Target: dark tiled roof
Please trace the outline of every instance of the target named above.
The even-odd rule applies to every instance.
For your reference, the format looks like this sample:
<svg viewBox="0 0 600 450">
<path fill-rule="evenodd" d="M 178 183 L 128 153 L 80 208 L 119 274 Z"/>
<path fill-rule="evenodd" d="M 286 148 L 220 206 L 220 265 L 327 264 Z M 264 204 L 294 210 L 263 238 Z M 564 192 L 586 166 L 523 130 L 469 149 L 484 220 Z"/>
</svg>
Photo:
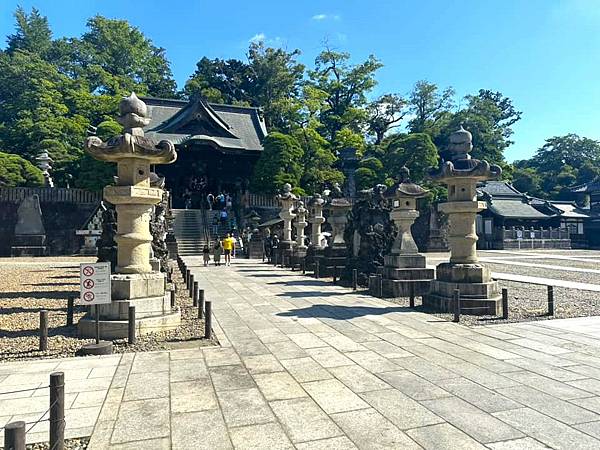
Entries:
<svg viewBox="0 0 600 450">
<path fill-rule="evenodd" d="M 600 178 L 596 178 L 590 182 L 570 188 L 570 191 L 576 193 L 583 193 L 600 192 Z"/>
<path fill-rule="evenodd" d="M 488 203 L 488 207 L 491 212 L 497 215 L 507 218 L 516 218 L 541 220 L 550 218 L 552 217 L 539 211 L 529 204 L 520 199 L 511 199 L 493 198 Z"/>
<path fill-rule="evenodd" d="M 516 189 L 510 184 L 506 182 L 502 181 L 487 181 L 477 188 L 478 190 L 492 196 L 499 196 L 508 197 L 521 198 L 525 195 Z"/>
<path fill-rule="evenodd" d="M 262 151 L 262 141 L 267 132 L 264 122 L 257 108 L 245 107 L 207 103 L 200 99 L 189 101 L 143 97 L 143 101 L 147 104 L 151 121 L 145 128 L 146 135 L 156 140 L 167 139 L 176 144 L 193 141 L 205 143 L 227 150 L 244 151 L 242 150 Z M 199 116 L 202 123 L 196 121 Z"/>
</svg>

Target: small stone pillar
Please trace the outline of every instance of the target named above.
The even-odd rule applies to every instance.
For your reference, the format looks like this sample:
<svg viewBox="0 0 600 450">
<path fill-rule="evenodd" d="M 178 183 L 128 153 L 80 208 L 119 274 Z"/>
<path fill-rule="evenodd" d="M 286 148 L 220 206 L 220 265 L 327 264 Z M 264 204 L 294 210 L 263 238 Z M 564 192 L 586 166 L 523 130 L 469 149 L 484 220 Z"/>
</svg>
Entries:
<svg viewBox="0 0 600 450">
<path fill-rule="evenodd" d="M 442 166 L 430 174 L 432 178 L 448 186 L 448 202 L 439 205 L 440 210 L 449 216 L 449 240 L 451 251 L 450 262 L 437 265 L 436 276 L 430 294 L 424 297 L 424 304 L 445 311 L 452 311 L 453 305 L 452 297 L 454 289 L 460 289 L 462 307 L 470 314 L 500 314 L 501 300 L 498 283 L 492 280 L 489 268 L 479 262 L 476 251 L 477 236 L 476 231 L 476 214 L 487 207 L 485 202 L 477 201 L 476 186 L 478 182 L 499 178 L 502 169 L 485 161 L 473 159 L 469 154 L 472 150 L 472 134 L 461 128 L 450 136 L 449 143 Z"/>
<path fill-rule="evenodd" d="M 101 337 L 109 339 L 128 337 L 127 315 L 129 306 L 136 306 L 136 326 L 138 333 L 153 332 L 160 328 L 167 330 L 180 324 L 180 311 L 171 311 L 169 294 L 165 292 L 165 274 L 154 270 L 150 263 L 152 236 L 150 232 L 150 219 L 153 206 L 161 201 L 164 192 L 161 188 L 151 186 L 150 179 L 151 175 L 150 166 L 157 164 L 171 164 L 177 157 L 174 146 L 171 142 L 164 140 L 157 144 L 145 136 L 142 127 L 149 123 L 146 104 L 133 93 L 120 101 L 118 122 L 124 126 L 124 134 L 112 138 L 105 142 L 93 135 L 86 140 L 86 151 L 97 160 L 117 163 L 116 185 L 104 187 L 104 199 L 115 205 L 117 216 L 117 260 L 116 273 L 111 276 L 112 304 L 99 305 Z M 81 336 L 94 336 L 94 322 L 89 315 L 78 323 Z"/>
<path fill-rule="evenodd" d="M 434 270 L 426 268 L 426 257 L 418 253 L 418 249 L 411 232 L 411 227 L 419 215 L 416 205 L 416 200 L 427 195 L 428 191 L 410 181 L 410 173 L 408 168 L 403 167 L 399 177 L 400 181 L 391 188 L 387 190 L 386 194 L 391 204 L 392 209 L 390 217 L 398 229 L 390 254 L 384 257 L 384 267 L 378 269 L 378 274 L 382 276 L 382 296 L 387 297 L 407 297 L 411 295 L 423 295 L 429 291 L 430 283 L 434 276 Z M 378 293 L 378 287 L 375 282 L 378 276 L 373 276 L 369 285 L 374 287 L 374 292 Z"/>
</svg>

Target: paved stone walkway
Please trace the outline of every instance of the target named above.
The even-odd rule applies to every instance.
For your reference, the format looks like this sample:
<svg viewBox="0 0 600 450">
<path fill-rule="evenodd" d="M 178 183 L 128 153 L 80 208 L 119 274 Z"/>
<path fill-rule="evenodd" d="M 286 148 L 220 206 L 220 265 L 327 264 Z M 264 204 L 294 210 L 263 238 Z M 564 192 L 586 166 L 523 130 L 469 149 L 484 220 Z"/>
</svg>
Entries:
<svg viewBox="0 0 600 450">
<path fill-rule="evenodd" d="M 238 260 L 230 267 L 192 269 L 209 299 L 213 301 L 214 325 L 222 347 L 119 355 L 112 380 L 95 425 L 90 449 L 275 449 L 286 448 L 309 449 L 384 448 L 413 449 L 600 449 L 600 341 L 597 337 L 598 319 L 580 320 L 583 328 L 560 320 L 469 328 L 396 306 L 391 303 L 257 262 Z M 8 373 L 0 366 L 0 380 Z M 0 402 L 0 416 L 7 415 Z"/>
</svg>

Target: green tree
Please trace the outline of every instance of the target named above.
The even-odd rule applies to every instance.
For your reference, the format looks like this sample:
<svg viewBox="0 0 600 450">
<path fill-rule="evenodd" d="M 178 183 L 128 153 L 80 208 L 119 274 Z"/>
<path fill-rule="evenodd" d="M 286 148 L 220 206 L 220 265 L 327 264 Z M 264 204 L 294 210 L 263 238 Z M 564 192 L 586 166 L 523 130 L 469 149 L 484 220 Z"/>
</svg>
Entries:
<svg viewBox="0 0 600 450">
<path fill-rule="evenodd" d="M 8 153 L 0 152 L 0 186 L 5 187 L 21 187 L 42 186 L 44 183 L 44 178 L 41 170 L 36 167 L 28 161 L 17 155 Z"/>
<path fill-rule="evenodd" d="M 449 116 L 454 105 L 454 90 L 450 87 L 440 92 L 438 86 L 432 83 L 423 80 L 417 82 L 409 96 L 409 110 L 413 117 L 409 122 L 408 127 L 411 133 L 421 133 L 425 132 L 429 134 L 435 139 L 444 121 Z"/>
<path fill-rule="evenodd" d="M 302 148 L 298 142 L 294 137 L 277 132 L 273 132 L 266 136 L 263 143 L 263 151 L 254 168 L 253 178 L 251 184 L 253 191 L 266 194 L 274 194 L 280 191 L 285 183 L 289 183 L 295 188 L 299 188 L 301 178 L 303 174 L 302 158 L 304 153 Z"/>
<path fill-rule="evenodd" d="M 31 8 L 31 13 L 27 14 L 23 8 L 19 6 L 14 14 L 16 21 L 16 32 L 7 38 L 7 53 L 12 54 L 18 50 L 35 53 L 43 57 L 49 50 L 52 44 L 52 34 L 46 17 L 41 15 L 39 11 L 35 8 Z"/>
<path fill-rule="evenodd" d="M 419 184 L 424 181 L 429 168 L 436 166 L 438 163 L 438 152 L 429 135 L 424 133 L 412 133 L 408 134 L 399 134 L 391 136 L 385 139 L 382 145 L 384 153 L 382 158 L 388 178 L 397 179 L 399 173 L 402 166 L 407 166 L 411 172 L 411 179 Z"/>
<path fill-rule="evenodd" d="M 320 91 L 324 100 L 319 115 L 319 119 L 325 130 L 324 136 L 331 140 L 335 139 L 338 132 L 347 127 L 355 132 L 359 132 L 365 123 L 367 115 L 365 108 L 367 101 L 367 94 L 376 86 L 375 73 L 383 65 L 371 54 L 366 61 L 355 65 L 349 63 L 350 57 L 349 53 L 341 53 L 326 49 L 317 56 L 314 70 L 308 71 L 309 83 L 316 91 Z"/>
<path fill-rule="evenodd" d="M 541 185 L 542 179 L 534 168 L 515 168 L 512 175 L 512 183 L 515 188 L 521 192 L 534 196 L 542 196 Z"/>
<path fill-rule="evenodd" d="M 304 168 L 304 172 L 302 176 L 300 185 L 306 193 L 310 195 L 321 192 L 326 186 L 330 186 L 337 182 L 341 184 L 344 180 L 344 176 L 342 172 L 334 167 L 337 158 L 331 150 L 331 146 L 314 128 L 298 128 L 291 134 L 300 144 L 304 153 L 302 164 Z"/>
<path fill-rule="evenodd" d="M 355 181 L 357 190 L 362 190 L 371 188 L 377 184 L 383 183 L 385 179 L 385 175 L 383 163 L 376 157 L 371 156 L 362 159 L 359 163 L 359 167 L 355 170 Z"/>
<path fill-rule="evenodd" d="M 368 104 L 367 109 L 368 119 L 367 117 L 368 130 L 374 137 L 374 145 L 380 144 L 389 130 L 399 126 L 401 122 L 408 113 L 408 102 L 404 98 L 397 94 L 385 94 Z"/>
</svg>

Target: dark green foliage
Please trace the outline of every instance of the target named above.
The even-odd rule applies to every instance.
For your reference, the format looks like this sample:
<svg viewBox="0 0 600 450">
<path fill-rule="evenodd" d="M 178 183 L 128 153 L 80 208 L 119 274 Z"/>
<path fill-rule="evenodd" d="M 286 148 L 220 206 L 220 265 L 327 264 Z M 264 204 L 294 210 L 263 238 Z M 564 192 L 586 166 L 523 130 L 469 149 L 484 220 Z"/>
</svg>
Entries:
<svg viewBox="0 0 600 450">
<path fill-rule="evenodd" d="M 7 52 L 11 54 L 18 50 L 31 52 L 43 56 L 48 52 L 52 44 L 52 34 L 46 17 L 42 16 L 37 8 L 32 8 L 31 13 L 28 15 L 23 8 L 19 6 L 14 14 L 16 21 L 16 32 L 7 38 Z"/>
<path fill-rule="evenodd" d="M 382 146 L 384 150 L 384 154 L 382 158 L 385 165 L 385 169 L 388 177 L 397 179 L 399 173 L 402 166 L 407 166 L 411 172 L 411 179 L 418 183 L 423 182 L 429 169 L 438 165 L 438 152 L 429 135 L 424 133 L 413 133 L 411 134 L 399 134 L 391 136 L 385 140 Z"/>
<path fill-rule="evenodd" d="M 42 171 L 26 160 L 17 155 L 0 152 L 0 187 L 24 187 L 43 186 L 44 182 Z"/>
<path fill-rule="evenodd" d="M 280 191 L 285 183 L 289 183 L 294 187 L 298 187 L 303 173 L 302 158 L 304 153 L 302 148 L 298 142 L 294 137 L 277 132 L 268 134 L 263 143 L 264 150 L 255 166 L 251 187 L 255 192 L 267 194 L 274 194 Z"/>
</svg>

